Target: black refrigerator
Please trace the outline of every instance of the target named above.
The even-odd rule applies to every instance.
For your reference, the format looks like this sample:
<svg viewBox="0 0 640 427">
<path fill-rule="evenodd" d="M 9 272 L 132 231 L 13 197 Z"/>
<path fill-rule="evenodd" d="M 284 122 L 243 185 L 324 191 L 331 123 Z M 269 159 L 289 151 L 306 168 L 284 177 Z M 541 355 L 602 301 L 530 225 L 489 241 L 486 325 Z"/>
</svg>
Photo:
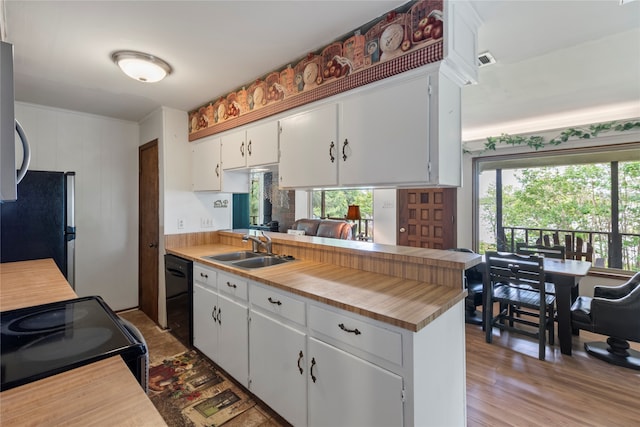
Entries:
<svg viewBox="0 0 640 427">
<path fill-rule="evenodd" d="M 0 262 L 9 262 L 53 258 L 71 286 L 75 288 L 75 239 L 76 233 L 74 212 L 75 184 L 75 172 L 34 171 L 30 169 L 17 187 L 17 200 L 0 203 L 0 227 L 1 231 Z"/>
</svg>

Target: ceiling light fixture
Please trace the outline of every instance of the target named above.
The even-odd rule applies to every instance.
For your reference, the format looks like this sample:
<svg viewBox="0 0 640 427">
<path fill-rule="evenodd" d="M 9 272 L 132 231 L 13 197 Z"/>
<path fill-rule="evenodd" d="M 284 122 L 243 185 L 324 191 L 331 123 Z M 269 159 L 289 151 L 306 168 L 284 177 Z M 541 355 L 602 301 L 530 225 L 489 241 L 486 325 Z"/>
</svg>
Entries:
<svg viewBox="0 0 640 427">
<path fill-rule="evenodd" d="M 116 63 L 125 74 L 133 79 L 143 82 L 150 83 L 157 82 L 163 79 L 164 77 L 172 72 L 171 66 L 163 60 L 152 55 L 140 52 L 132 51 L 116 51 L 111 56 L 112 60 Z"/>
</svg>

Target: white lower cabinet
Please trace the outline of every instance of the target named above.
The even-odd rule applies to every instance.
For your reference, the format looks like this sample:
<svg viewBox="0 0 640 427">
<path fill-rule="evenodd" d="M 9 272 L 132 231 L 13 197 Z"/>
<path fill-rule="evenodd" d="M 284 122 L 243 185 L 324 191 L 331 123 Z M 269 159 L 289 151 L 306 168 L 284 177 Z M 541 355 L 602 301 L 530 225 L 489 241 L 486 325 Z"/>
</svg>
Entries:
<svg viewBox="0 0 640 427">
<path fill-rule="evenodd" d="M 458 302 L 419 331 L 414 332 L 314 301 L 194 262 L 194 345 L 294 426 L 354 426 L 464 425 L 466 418 L 465 350 L 463 301 Z"/>
<path fill-rule="evenodd" d="M 193 322 L 194 326 L 194 346 L 212 360 L 244 386 L 248 386 L 248 306 L 246 300 L 246 281 L 216 271 L 207 267 L 194 264 Z"/>
<path fill-rule="evenodd" d="M 307 367 L 308 361 L 305 355 L 306 335 L 302 332 L 284 324 L 278 320 L 252 310 L 251 314 L 250 337 L 250 390 L 279 414 L 295 426 L 303 426 L 307 424 L 306 399 Z"/>
<path fill-rule="evenodd" d="M 403 425 L 403 380 L 400 376 L 314 338 L 308 338 L 309 355 L 311 359 L 309 367 L 308 410 L 308 426 L 333 426 L 337 425 L 371 427 L 378 426 L 383 427 Z"/>
<path fill-rule="evenodd" d="M 217 302 L 218 296 L 214 291 L 205 287 L 198 283 L 194 283 L 193 302 L 193 328 L 194 346 L 212 360 L 216 360 L 217 344 Z"/>
</svg>

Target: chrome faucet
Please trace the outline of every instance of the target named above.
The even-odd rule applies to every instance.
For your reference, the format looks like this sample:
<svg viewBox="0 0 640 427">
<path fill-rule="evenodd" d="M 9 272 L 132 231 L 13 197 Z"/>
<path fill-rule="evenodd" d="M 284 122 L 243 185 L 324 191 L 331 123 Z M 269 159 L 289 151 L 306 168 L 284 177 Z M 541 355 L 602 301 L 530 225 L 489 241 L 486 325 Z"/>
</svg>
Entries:
<svg viewBox="0 0 640 427">
<path fill-rule="evenodd" d="M 267 254 L 272 254 L 272 241 L 270 237 L 266 235 L 262 231 L 262 235 L 265 239 L 265 241 L 262 241 L 259 236 L 256 236 L 247 234 L 243 236 L 242 241 L 245 242 L 251 240 L 252 244 L 252 251 L 257 253 L 260 252 L 260 247 L 264 248 Z"/>
</svg>

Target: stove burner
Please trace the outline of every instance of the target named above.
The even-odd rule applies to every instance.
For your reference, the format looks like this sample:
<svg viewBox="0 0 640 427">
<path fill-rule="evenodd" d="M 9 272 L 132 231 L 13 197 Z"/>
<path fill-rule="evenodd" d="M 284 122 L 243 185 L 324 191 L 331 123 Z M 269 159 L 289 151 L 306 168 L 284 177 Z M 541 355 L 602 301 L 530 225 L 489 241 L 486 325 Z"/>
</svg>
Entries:
<svg viewBox="0 0 640 427">
<path fill-rule="evenodd" d="M 100 347 L 112 337 L 113 333 L 110 329 L 106 328 L 97 327 L 95 328 L 81 328 L 68 331 L 65 330 L 53 333 L 33 341 L 19 349 L 18 351 L 24 359 L 38 362 L 53 361 L 79 355 Z"/>
<path fill-rule="evenodd" d="M 59 308 L 55 308 L 45 311 L 25 315 L 10 321 L 2 327 L 4 333 L 11 334 L 21 334 L 38 333 L 55 330 L 64 327 L 84 318 L 88 315 L 88 311 L 84 308 L 64 307 Z"/>
</svg>

